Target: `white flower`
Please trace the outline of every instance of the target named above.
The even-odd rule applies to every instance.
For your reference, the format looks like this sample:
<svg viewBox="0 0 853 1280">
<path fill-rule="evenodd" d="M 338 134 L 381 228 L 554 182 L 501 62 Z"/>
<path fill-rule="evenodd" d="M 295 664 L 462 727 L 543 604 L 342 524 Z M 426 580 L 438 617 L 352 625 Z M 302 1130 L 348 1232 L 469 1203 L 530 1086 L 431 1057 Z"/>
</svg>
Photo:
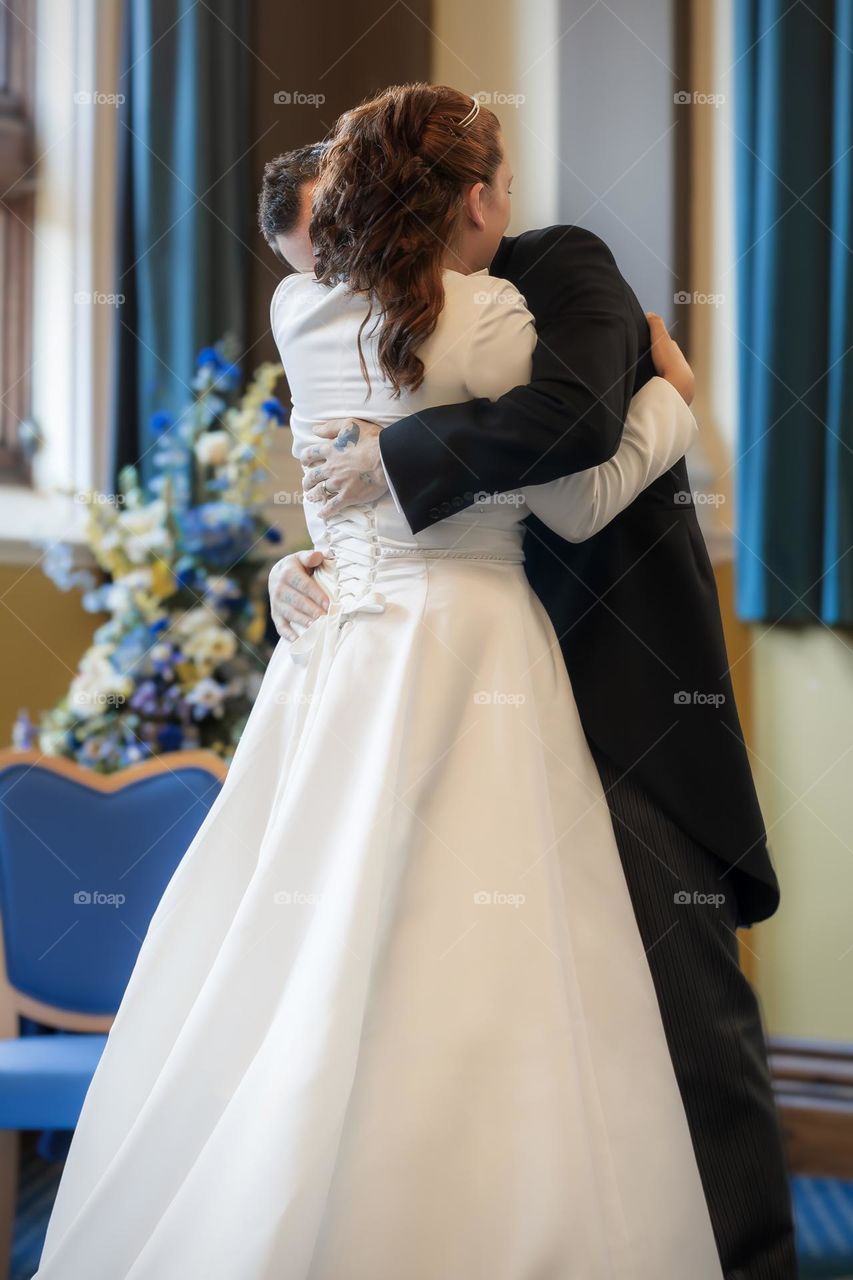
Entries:
<svg viewBox="0 0 853 1280">
<path fill-rule="evenodd" d="M 118 671 L 108 659 L 108 646 L 95 645 L 85 654 L 80 664 L 80 670 L 71 683 L 68 695 L 68 707 L 79 719 L 87 719 L 105 712 L 108 708 L 126 700 L 133 690 L 133 682 L 131 678 Z"/>
<path fill-rule="evenodd" d="M 135 596 L 149 591 L 153 581 L 152 568 L 145 566 L 127 573 L 102 587 L 99 607 L 115 614 L 123 614 L 133 607 Z"/>
<path fill-rule="evenodd" d="M 215 616 L 210 609 L 203 605 L 199 605 L 185 612 L 173 623 L 173 629 L 179 636 L 190 636 L 202 628 L 215 624 Z"/>
<path fill-rule="evenodd" d="M 40 750 L 46 755 L 63 755 L 66 744 L 67 732 L 64 728 L 44 728 L 39 735 L 39 742 Z"/>
<path fill-rule="evenodd" d="M 212 713 L 217 716 L 221 716 L 223 712 L 223 702 L 225 694 L 225 688 L 216 681 L 208 677 L 203 677 L 189 692 L 186 696 L 186 701 L 200 712 Z"/>
<path fill-rule="evenodd" d="M 79 668 L 80 672 L 93 672 L 99 670 L 108 659 L 114 651 L 114 647 L 108 644 L 93 644 L 84 654 L 80 661 Z"/>
<path fill-rule="evenodd" d="M 229 433 L 221 429 L 204 432 L 197 440 L 195 444 L 195 451 L 197 459 L 202 466 L 220 466 L 225 463 L 228 457 L 232 442 Z"/>
<path fill-rule="evenodd" d="M 188 637 L 183 646 L 184 654 L 200 666 L 212 668 L 232 657 L 236 651 L 237 643 L 234 634 L 226 628 L 214 624 L 196 630 Z"/>
<path fill-rule="evenodd" d="M 236 581 L 226 576 L 211 576 L 207 578 L 205 594 L 209 599 L 226 601 L 237 598 L 241 595 L 241 589 Z"/>
<path fill-rule="evenodd" d="M 117 526 L 115 526 L 103 532 L 99 532 L 95 537 L 95 544 L 98 549 L 105 551 L 111 551 L 121 546 L 121 538 Z"/>
<path fill-rule="evenodd" d="M 124 536 L 123 543 L 125 552 L 133 564 L 144 564 L 152 554 L 157 555 L 168 553 L 171 547 L 172 539 L 166 526 L 167 510 L 166 503 L 161 499 L 156 499 L 143 507 L 122 511 L 116 520 Z"/>
<path fill-rule="evenodd" d="M 132 594 L 126 583 L 126 579 L 118 579 L 104 586 L 101 598 L 101 607 L 115 614 L 124 613 L 130 606 L 132 602 Z"/>
<path fill-rule="evenodd" d="M 145 566 L 125 574 L 121 578 L 121 584 L 133 592 L 147 592 L 151 587 L 153 580 L 153 572 L 150 566 Z"/>
</svg>

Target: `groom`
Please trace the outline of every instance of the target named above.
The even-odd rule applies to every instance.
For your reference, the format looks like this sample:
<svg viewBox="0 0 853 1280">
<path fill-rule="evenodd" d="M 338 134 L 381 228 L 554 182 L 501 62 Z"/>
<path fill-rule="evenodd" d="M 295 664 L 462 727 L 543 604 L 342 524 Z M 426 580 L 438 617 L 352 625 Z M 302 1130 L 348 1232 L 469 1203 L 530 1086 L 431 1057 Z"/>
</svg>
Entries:
<svg viewBox="0 0 853 1280">
<path fill-rule="evenodd" d="M 792 1280 L 797 1275 L 787 1176 L 757 1001 L 739 965 L 736 929 L 772 915 L 780 900 L 730 682 L 713 572 L 697 521 L 684 458 L 590 541 L 571 545 L 529 516 L 524 546 L 528 578 L 550 615 L 562 649 L 587 738 L 601 775 L 625 874 L 653 978 L 726 1280 Z M 391 492 L 414 533 L 472 504 L 479 495 L 544 483 L 607 461 L 618 447 L 631 396 L 654 374 L 648 320 L 603 241 L 578 226 L 556 226 L 503 239 L 489 271 L 520 289 L 537 323 L 531 384 L 516 388 L 494 403 L 482 400 L 430 409 L 386 427 L 352 419 L 320 429 L 329 441 L 305 455 L 307 497 L 329 512 Z M 260 207 L 261 228 L 277 255 L 302 271 L 311 269 L 310 209 L 320 147 L 281 156 L 266 169 Z M 326 601 L 311 577 L 319 552 L 286 556 L 271 573 L 272 608 L 282 635 L 313 620 Z"/>
</svg>

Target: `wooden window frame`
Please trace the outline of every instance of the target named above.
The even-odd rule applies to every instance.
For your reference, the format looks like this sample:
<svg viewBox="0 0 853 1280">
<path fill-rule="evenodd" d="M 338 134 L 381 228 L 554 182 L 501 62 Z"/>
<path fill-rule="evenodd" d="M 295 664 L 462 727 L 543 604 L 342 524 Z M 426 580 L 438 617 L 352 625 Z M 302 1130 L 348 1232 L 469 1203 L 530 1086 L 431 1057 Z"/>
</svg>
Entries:
<svg viewBox="0 0 853 1280">
<path fill-rule="evenodd" d="M 0 8 L 0 483 L 32 484 L 30 428 L 32 386 L 34 257 L 33 252 L 35 202 L 33 169 L 34 153 L 35 41 L 36 0 L 6 0 Z"/>
</svg>

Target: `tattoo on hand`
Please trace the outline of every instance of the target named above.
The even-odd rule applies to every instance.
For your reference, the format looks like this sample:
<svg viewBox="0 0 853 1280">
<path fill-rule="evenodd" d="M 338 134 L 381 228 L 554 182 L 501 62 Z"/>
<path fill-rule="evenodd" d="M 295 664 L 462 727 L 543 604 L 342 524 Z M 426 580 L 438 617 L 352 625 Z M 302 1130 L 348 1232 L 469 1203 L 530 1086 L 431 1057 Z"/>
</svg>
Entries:
<svg viewBox="0 0 853 1280">
<path fill-rule="evenodd" d="M 354 422 L 351 426 L 343 430 L 334 441 L 334 447 L 339 451 L 344 451 L 351 444 L 356 445 L 360 437 L 360 426 Z"/>
</svg>

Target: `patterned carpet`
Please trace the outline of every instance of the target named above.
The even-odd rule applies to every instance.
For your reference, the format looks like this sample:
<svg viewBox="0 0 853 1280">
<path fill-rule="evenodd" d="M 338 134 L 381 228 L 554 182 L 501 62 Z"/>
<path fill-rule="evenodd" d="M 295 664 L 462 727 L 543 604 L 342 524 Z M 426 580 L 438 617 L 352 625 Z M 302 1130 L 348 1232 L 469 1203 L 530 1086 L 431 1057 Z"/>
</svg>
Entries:
<svg viewBox="0 0 853 1280">
<path fill-rule="evenodd" d="M 12 1253 L 10 1280 L 30 1280 L 37 1268 L 49 1216 L 57 1188 L 62 1167 L 62 1160 L 46 1162 L 34 1152 L 29 1152 L 25 1146 L 19 1193 L 15 1235 Z"/>
<path fill-rule="evenodd" d="M 853 1280 L 853 1183 L 820 1178 L 795 1177 L 792 1182 L 801 1264 L 801 1280 Z M 45 1161 L 29 1148 L 25 1149 L 10 1280 L 30 1280 L 36 1270 L 48 1219 L 62 1167 L 61 1160 Z"/>
<path fill-rule="evenodd" d="M 853 1182 L 843 1182 L 829 1178 L 795 1177 L 793 1181 L 794 1202 L 803 1280 L 853 1280 Z"/>
</svg>

